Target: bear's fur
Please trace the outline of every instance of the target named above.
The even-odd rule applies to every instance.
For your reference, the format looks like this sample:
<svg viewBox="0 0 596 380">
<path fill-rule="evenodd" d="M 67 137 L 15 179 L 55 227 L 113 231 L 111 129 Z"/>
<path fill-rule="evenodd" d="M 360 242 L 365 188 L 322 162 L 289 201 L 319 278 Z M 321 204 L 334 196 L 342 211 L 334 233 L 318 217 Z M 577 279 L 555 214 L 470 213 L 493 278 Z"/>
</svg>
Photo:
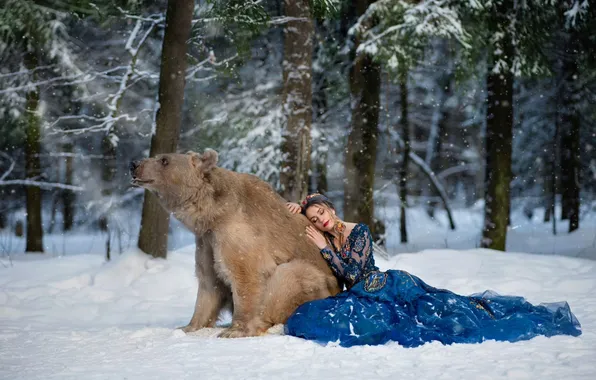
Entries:
<svg viewBox="0 0 596 380">
<path fill-rule="evenodd" d="M 131 167 L 132 183 L 154 192 L 163 206 L 196 235 L 196 273 L 199 283 L 194 313 L 189 324 L 182 329 L 187 332 L 214 326 L 220 312 L 226 306 L 232 307 L 233 313 L 232 325 L 221 333 L 221 337 L 235 337 L 254 336 L 262 333 L 275 324 L 284 323 L 294 310 L 304 302 L 337 294 L 340 290 L 337 280 L 315 245 L 306 237 L 305 228 L 309 223 L 303 215 L 290 213 L 286 208 L 285 201 L 267 183 L 252 175 L 234 172 L 217 166 L 218 153 L 209 149 L 202 154 L 191 152 L 187 154 L 164 154 L 133 163 Z"/>
</svg>

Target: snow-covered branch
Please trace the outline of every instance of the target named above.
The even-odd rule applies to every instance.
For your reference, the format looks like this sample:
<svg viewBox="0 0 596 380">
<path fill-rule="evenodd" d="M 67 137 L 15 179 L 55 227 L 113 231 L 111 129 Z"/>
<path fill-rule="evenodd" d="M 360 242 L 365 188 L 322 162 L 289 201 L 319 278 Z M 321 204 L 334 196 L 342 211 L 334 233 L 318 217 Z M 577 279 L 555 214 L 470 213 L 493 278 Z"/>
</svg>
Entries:
<svg viewBox="0 0 596 380">
<path fill-rule="evenodd" d="M 470 37 L 463 27 L 460 17 L 460 5 L 457 1 L 443 0 L 430 0 L 417 2 L 398 0 L 379 0 L 369 6 L 367 10 L 349 30 L 349 35 L 360 37 L 361 42 L 357 49 L 358 54 L 366 53 L 375 56 L 382 56 L 387 60 L 388 68 L 395 69 L 401 64 L 410 64 L 417 61 L 428 44 L 428 40 L 434 37 L 440 37 L 451 38 L 457 41 L 465 48 L 471 47 L 468 41 Z"/>
<path fill-rule="evenodd" d="M 0 186 L 22 185 L 27 186 L 31 186 L 38 187 L 44 189 L 55 189 L 55 188 L 74 191 L 82 191 L 86 190 L 83 187 L 59 183 L 46 182 L 24 179 L 26 180 L 9 180 L 5 181 L 0 179 Z"/>
<path fill-rule="evenodd" d="M 281 17 L 274 17 L 270 20 L 268 24 L 271 25 L 280 25 L 288 23 L 294 21 L 309 21 L 309 19 L 305 18 L 293 17 L 289 17 L 283 16 Z"/>
<path fill-rule="evenodd" d="M 136 83 L 140 80 L 147 77 L 147 75 L 135 76 L 136 65 L 139 52 L 141 48 L 147 40 L 153 30 L 164 20 L 163 15 L 159 14 L 146 18 L 136 18 L 135 25 L 130 33 L 124 48 L 130 57 L 130 63 L 126 66 L 122 66 L 125 70 L 119 81 L 119 85 L 117 91 L 108 97 L 108 102 L 107 106 L 109 113 L 103 117 L 97 117 L 85 115 L 71 115 L 59 117 L 47 127 L 53 128 L 65 120 L 70 120 L 75 119 L 92 121 L 98 123 L 91 126 L 80 128 L 58 131 L 62 133 L 80 134 L 87 132 L 103 132 L 110 135 L 116 122 L 123 120 L 128 121 L 136 121 L 137 117 L 126 114 L 118 115 L 121 102 L 126 90 Z M 144 23 L 150 22 L 150 25 L 142 32 Z M 110 140 L 114 145 L 116 140 Z"/>
<path fill-rule="evenodd" d="M 60 133 L 65 134 L 74 134 L 76 135 L 88 132 L 106 132 L 110 130 L 114 124 L 118 121 L 125 120 L 123 121 L 133 122 L 137 120 L 137 116 L 131 116 L 127 114 L 123 114 L 115 117 L 111 117 L 107 116 L 102 118 L 98 118 L 85 115 L 73 115 L 73 117 L 60 117 L 49 126 L 50 129 L 55 126 L 66 118 L 69 119 L 85 119 L 89 120 L 94 119 L 99 123 L 88 127 L 64 130 L 59 130 L 49 133 L 54 134 Z"/>
<path fill-rule="evenodd" d="M 7 154 L 3 152 L 0 152 L 0 156 L 3 157 L 10 162 L 9 168 L 8 168 L 6 172 L 3 173 L 0 177 L 0 182 L 4 180 L 13 170 L 15 166 L 15 161 Z"/>
<path fill-rule="evenodd" d="M 417 165 L 428 178 L 435 189 L 441 198 L 448 216 L 450 224 L 450 227 L 453 231 L 456 227 L 453 219 L 451 207 L 448 202 L 448 197 L 446 192 L 443 186 L 439 181 L 437 177 L 430 167 L 426 163 L 423 159 L 416 154 L 410 150 L 409 157 L 413 163 Z M 390 133 L 399 146 L 400 149 L 404 149 L 405 144 L 400 135 L 395 131 L 390 131 Z"/>
<path fill-rule="evenodd" d="M 0 78 L 11 77 L 19 76 L 24 75 L 29 75 L 38 71 L 55 68 L 57 66 L 53 64 L 54 65 L 51 65 L 39 66 L 31 70 L 21 70 L 17 72 L 5 73 L 0 73 Z"/>
<path fill-rule="evenodd" d="M 197 73 L 202 72 L 214 72 L 216 67 L 226 66 L 232 61 L 239 56 L 235 54 L 221 61 L 217 61 L 213 51 L 211 51 L 208 57 L 202 61 L 199 62 L 186 70 L 186 79 L 190 81 L 197 82 L 201 82 L 210 80 L 215 79 L 217 75 L 213 74 L 205 77 L 196 77 Z"/>
<path fill-rule="evenodd" d="M 86 190 L 83 187 L 59 183 L 53 183 L 49 182 L 37 181 L 32 179 L 18 180 L 5 180 L 10 174 L 13 170 L 15 166 L 15 161 L 7 154 L 3 152 L 0 152 L 0 156 L 10 161 L 10 165 L 7 171 L 0 175 L 0 187 L 3 186 L 19 185 L 32 186 L 38 187 L 44 189 L 52 189 L 56 188 L 74 191 L 82 191 Z"/>
<path fill-rule="evenodd" d="M 55 153 L 39 154 L 35 156 L 44 157 L 48 157 L 63 158 L 67 157 L 83 159 L 96 159 L 113 158 L 103 155 L 89 155 L 77 153 L 63 152 L 59 152 Z"/>
<path fill-rule="evenodd" d="M 478 164 L 463 164 L 465 165 L 460 165 L 448 168 L 440 172 L 440 173 L 436 176 L 442 180 L 451 175 L 459 173 L 468 171 L 477 170 L 479 166 Z"/>
<path fill-rule="evenodd" d="M 118 66 L 101 72 L 93 73 L 82 73 L 64 76 L 56 77 L 36 82 L 30 82 L 26 84 L 0 89 L 0 95 L 14 92 L 25 91 L 29 91 L 34 88 L 49 85 L 56 87 L 61 86 L 71 86 L 81 84 L 89 83 L 98 78 L 102 78 L 110 80 L 115 80 L 115 77 L 108 75 L 110 74 L 126 68 L 125 66 Z M 35 69 L 28 72 L 32 73 Z"/>
<path fill-rule="evenodd" d="M 139 20 L 141 21 L 155 23 L 153 22 L 159 23 L 163 22 L 165 19 L 163 13 L 158 13 L 150 15 L 145 17 L 132 14 L 119 7 L 118 8 L 118 9 L 125 17 L 126 18 L 134 20 Z"/>
<path fill-rule="evenodd" d="M 586 13 L 589 6 L 588 0 L 575 0 L 570 8 L 565 12 L 566 22 L 566 26 L 569 27 L 569 26 L 574 27 L 576 26 L 576 20 L 582 17 L 584 13 Z"/>
</svg>

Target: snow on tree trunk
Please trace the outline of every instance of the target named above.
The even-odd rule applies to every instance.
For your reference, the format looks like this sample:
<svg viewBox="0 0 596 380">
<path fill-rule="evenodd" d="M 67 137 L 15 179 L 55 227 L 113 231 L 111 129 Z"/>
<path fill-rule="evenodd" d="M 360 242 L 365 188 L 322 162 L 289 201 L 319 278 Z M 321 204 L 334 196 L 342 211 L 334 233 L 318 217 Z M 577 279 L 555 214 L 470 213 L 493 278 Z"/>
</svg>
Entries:
<svg viewBox="0 0 596 380">
<path fill-rule="evenodd" d="M 508 29 L 510 22 L 509 17 L 513 9 L 513 1 L 509 0 L 494 4 L 491 21 L 491 27 L 498 39 L 492 54 L 493 65 L 487 76 L 486 148 L 486 178 L 484 225 L 481 246 L 502 251 L 506 249 L 507 226 L 509 217 L 510 199 L 510 185 L 512 177 L 511 161 L 512 147 L 513 112 L 513 75 L 511 71 L 514 52 L 511 35 Z"/>
<path fill-rule="evenodd" d="M 36 180 L 40 176 L 41 172 L 40 158 L 41 122 L 38 115 L 39 93 L 38 87 L 33 87 L 26 93 L 26 142 L 25 149 L 26 171 L 26 178 Z M 41 212 L 42 206 L 42 195 L 40 186 L 26 186 L 26 202 L 27 218 L 26 241 L 26 252 L 43 252 L 43 239 L 42 216 Z M 28 70 L 34 70 L 39 62 L 35 53 L 30 52 L 25 55 L 25 65 Z"/>
<path fill-rule="evenodd" d="M 194 7 L 194 0 L 168 0 L 166 23 L 162 51 L 158 97 L 159 107 L 156 116 L 156 129 L 151 141 L 150 157 L 163 153 L 175 152 L 178 143 L 184 98 L 185 76 L 187 61 L 187 41 L 190 35 L 191 25 Z M 160 205 L 157 198 L 150 191 L 145 191 L 141 225 L 138 246 L 141 250 L 155 257 L 166 257 L 167 251 L 167 241 L 169 222 L 169 215 Z"/>
<path fill-rule="evenodd" d="M 364 52 L 356 54 L 360 42 L 359 37 L 355 37 L 351 52 L 352 62 L 349 75 L 349 81 L 351 96 L 351 126 L 346 147 L 344 193 L 344 218 L 349 221 L 357 221 L 368 224 L 374 232 L 374 209 L 373 190 L 376 159 L 380 96 L 380 65 L 374 61 L 372 56 Z M 362 15 L 373 1 L 365 0 L 359 0 L 354 3 L 357 15 Z"/>
<path fill-rule="evenodd" d="M 283 111 L 286 121 L 285 128 L 282 133 L 282 140 L 281 144 L 282 160 L 280 175 L 280 184 L 282 188 L 282 196 L 287 200 L 298 202 L 307 196 L 309 180 L 311 145 L 312 95 L 311 80 L 314 28 L 308 0 L 285 0 L 284 4 L 286 16 L 290 19 L 284 27 L 283 92 Z"/>
</svg>

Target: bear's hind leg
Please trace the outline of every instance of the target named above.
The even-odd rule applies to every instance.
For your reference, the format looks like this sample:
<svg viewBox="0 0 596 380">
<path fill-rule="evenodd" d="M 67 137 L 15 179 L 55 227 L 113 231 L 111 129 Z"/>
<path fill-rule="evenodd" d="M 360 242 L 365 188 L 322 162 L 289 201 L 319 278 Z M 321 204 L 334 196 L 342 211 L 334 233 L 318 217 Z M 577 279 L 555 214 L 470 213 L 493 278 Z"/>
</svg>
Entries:
<svg viewBox="0 0 596 380">
<path fill-rule="evenodd" d="M 279 265 L 268 281 L 264 299 L 262 313 L 250 323 L 251 327 L 256 330 L 258 334 L 263 334 L 271 327 L 277 324 L 284 324 L 293 312 L 302 304 L 308 301 L 325 298 L 333 295 L 329 288 L 329 275 L 324 273 L 317 268 L 307 262 L 299 260 L 289 262 Z"/>
</svg>

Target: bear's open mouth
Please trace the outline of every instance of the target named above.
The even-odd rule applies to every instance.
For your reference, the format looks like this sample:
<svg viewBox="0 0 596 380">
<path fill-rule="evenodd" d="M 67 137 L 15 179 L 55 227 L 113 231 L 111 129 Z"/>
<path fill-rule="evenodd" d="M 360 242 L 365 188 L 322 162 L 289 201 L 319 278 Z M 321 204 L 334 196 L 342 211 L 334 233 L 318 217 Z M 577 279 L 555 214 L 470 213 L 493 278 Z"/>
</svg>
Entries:
<svg viewBox="0 0 596 380">
<path fill-rule="evenodd" d="M 133 178 L 130 183 L 134 186 L 141 186 L 145 184 L 148 184 L 154 182 L 154 180 L 142 180 L 138 178 Z"/>
</svg>

